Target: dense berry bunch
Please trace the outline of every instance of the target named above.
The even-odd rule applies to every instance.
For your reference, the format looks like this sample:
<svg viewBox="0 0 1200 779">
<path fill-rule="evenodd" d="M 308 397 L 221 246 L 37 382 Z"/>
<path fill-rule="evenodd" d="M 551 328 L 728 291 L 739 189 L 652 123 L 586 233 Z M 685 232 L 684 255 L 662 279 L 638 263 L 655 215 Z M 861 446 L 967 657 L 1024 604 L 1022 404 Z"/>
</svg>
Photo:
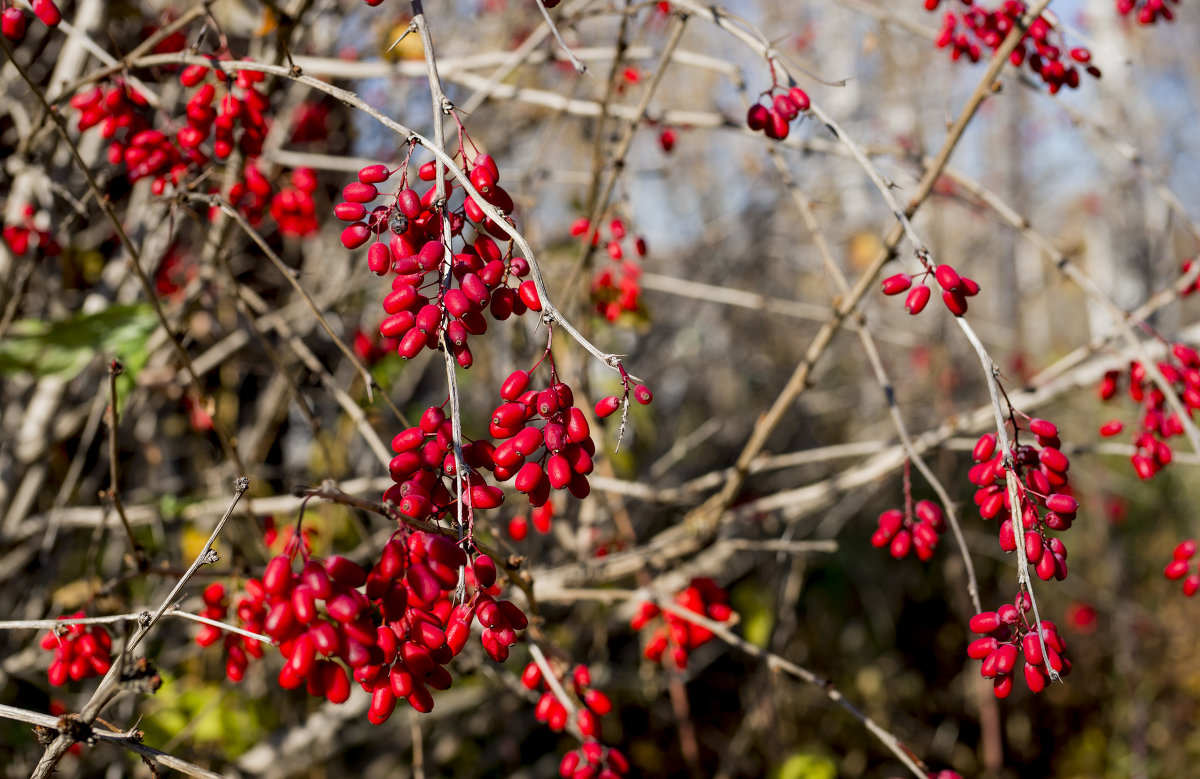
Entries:
<svg viewBox="0 0 1200 779">
<path fill-rule="evenodd" d="M 291 175 L 291 186 L 280 190 L 271 200 L 270 211 L 282 234 L 294 237 L 304 237 L 315 233 L 319 228 L 313 196 L 317 188 L 316 172 L 308 168 L 301 168 L 293 171 Z"/>
<path fill-rule="evenodd" d="M 610 713 L 613 705 L 607 695 L 591 687 L 591 675 L 586 665 L 579 665 L 570 671 L 571 686 L 561 685 L 571 696 L 576 709 L 575 722 L 581 734 L 588 739 L 598 738 L 600 728 L 598 718 Z M 535 718 L 558 733 L 566 728 L 569 715 L 566 705 L 557 698 L 544 678 L 541 668 L 534 662 L 530 662 L 522 673 L 521 682 L 528 689 L 542 692 L 535 710 Z M 559 674 L 558 681 L 563 682 L 563 676 Z"/>
<path fill-rule="evenodd" d="M 660 662 L 664 654 L 670 649 L 671 658 L 675 666 L 680 669 L 686 668 L 690 653 L 713 638 L 712 631 L 668 612 L 664 612 L 654 603 L 643 603 L 631 621 L 633 629 L 642 630 L 652 623 L 657 617 L 662 616 L 663 620 L 653 631 L 644 648 L 644 656 L 652 662 Z M 734 613 L 728 603 L 728 594 L 709 578 L 694 578 L 686 589 L 676 595 L 674 601 L 683 608 L 718 622 L 726 622 Z"/>
<path fill-rule="evenodd" d="M 1101 72 L 1091 63 L 1091 55 L 1087 48 L 1079 47 L 1067 49 L 1060 31 L 1050 14 L 1045 13 L 1033 20 L 1010 57 L 1012 64 L 1018 67 L 1025 64 L 1040 77 L 1052 95 L 1063 87 L 1076 88 L 1080 82 L 1080 69 L 1098 78 Z M 989 10 L 974 4 L 973 0 L 959 0 L 968 10 L 948 11 L 945 15 L 941 32 L 936 42 L 938 48 L 949 48 L 954 61 L 964 57 L 974 62 L 980 61 L 982 46 L 995 51 L 1027 11 L 1027 4 L 1016 0 L 1004 0 L 996 8 Z M 926 10 L 933 11 L 939 7 L 941 0 L 925 0 Z"/>
<path fill-rule="evenodd" d="M 455 487 L 457 464 L 453 447 L 453 424 L 439 407 L 430 407 L 423 414 L 418 426 L 404 430 L 393 439 L 392 448 L 396 454 L 389 466 L 389 473 L 395 484 L 384 492 L 383 499 L 395 503 L 402 515 L 413 519 L 442 518 L 456 508 Z M 489 509 L 498 507 L 504 500 L 503 490 L 485 483 L 475 468 L 494 468 L 493 445 L 485 439 L 463 446 L 464 461 L 473 469 L 466 474 L 463 492 L 464 504 L 473 509 Z"/>
<path fill-rule="evenodd" d="M 316 182 L 311 172 L 297 171 L 293 176 L 293 191 L 273 202 L 271 184 L 253 162 L 260 154 L 270 125 L 266 118 L 271 102 L 258 85 L 264 81 L 264 73 L 240 69 L 232 76 L 198 64 L 181 69 L 180 82 L 191 92 L 185 107 L 184 124 L 168 133 L 154 128 L 148 100 L 136 89 L 118 77 L 108 88 L 99 86 L 70 98 L 70 105 L 78 114 L 77 127 L 81 132 L 99 125 L 102 136 L 109 141 L 108 160 L 112 165 L 123 165 L 130 182 L 151 177 L 153 193 L 162 194 L 169 186 L 179 187 L 188 173 L 205 167 L 213 157 L 226 160 L 236 147 L 248 161 L 241 179 L 232 186 L 229 198 L 257 226 L 269 204 L 285 234 L 305 235 L 315 230 L 315 209 L 310 198 Z M 215 72 L 216 85 L 208 79 Z"/>
<path fill-rule="evenodd" d="M 218 159 L 228 159 L 236 146 L 248 159 L 260 156 L 270 123 L 265 118 L 270 105 L 269 99 L 258 87 L 265 79 L 263 72 L 240 69 L 232 79 L 220 71 L 217 80 L 225 89 L 215 109 L 214 102 L 218 96 L 217 88 L 207 80 L 212 69 L 199 65 L 190 65 L 180 72 L 180 81 L 186 88 L 197 88 L 187 105 L 187 124 L 176 132 L 176 138 L 181 148 L 195 150 L 213 136 L 213 152 Z"/>
<path fill-rule="evenodd" d="M 406 536 L 401 530 L 385 545 L 378 561 L 369 569 L 344 557 L 308 558 L 297 572 L 289 556 L 281 555 L 271 559 L 261 580 L 249 579 L 236 611 L 239 622 L 248 630 L 265 633 L 277 642 L 285 662 L 277 678 L 281 686 L 290 690 L 305 684 L 309 693 L 339 703 L 348 699 L 351 679 L 373 696 L 367 718 L 376 725 L 388 720 L 398 700 L 407 700 L 414 709 L 425 713 L 433 708 L 432 690 L 446 690 L 453 680 L 445 666 L 466 646 L 474 619 L 482 625 L 482 647 L 492 659 L 502 663 L 528 621 L 518 606 L 498 597 L 495 562 L 481 553 L 471 562 L 462 548 L 446 537 L 417 530 Z M 226 639 L 228 677 L 239 682 L 247 668 L 247 655 L 262 656 L 257 641 L 233 634 Z M 469 564 L 474 588 L 469 597 L 454 606 L 461 571 Z"/>
<path fill-rule="evenodd" d="M 54 657 L 48 668 L 48 681 L 53 686 L 62 686 L 67 680 L 78 681 L 107 673 L 112 666 L 111 651 L 112 645 L 111 638 L 103 626 L 72 624 L 52 629 L 43 636 L 40 646 L 44 649 L 53 652 Z M 81 611 L 62 619 L 83 618 L 85 614 Z"/>
<path fill-rule="evenodd" d="M 2 237 L 5 243 L 15 256 L 22 256 L 31 248 L 35 248 L 40 256 L 47 257 L 60 255 L 61 248 L 48 230 L 44 230 L 38 227 L 35 221 L 36 210 L 33 205 L 26 204 L 22 210 L 22 220 L 20 224 L 5 225 L 2 232 Z"/>
<path fill-rule="evenodd" d="M 788 136 L 791 122 L 809 110 L 811 102 L 806 92 L 797 86 L 786 89 L 776 84 L 760 96 L 760 100 L 749 108 L 747 114 L 747 125 L 751 130 L 763 132 L 767 137 L 777 140 L 783 140 Z M 768 100 L 765 106 L 762 101 L 763 97 Z"/>
<path fill-rule="evenodd" d="M 502 385 L 500 395 L 504 402 L 494 410 L 489 428 L 491 435 L 500 442 L 493 452 L 494 476 L 501 482 L 512 479 L 517 490 L 525 494 L 533 507 L 545 505 L 552 490 L 567 490 L 578 499 L 586 498 L 591 489 L 586 476 L 592 472 L 595 443 L 583 411 L 574 405 L 573 393 L 568 385 L 558 381 L 552 365 L 549 386 L 542 389 L 530 388 L 530 373 L 520 370 L 513 372 Z"/>
<path fill-rule="evenodd" d="M 1138 23 L 1148 25 L 1156 23 L 1160 18 L 1168 22 L 1172 21 L 1174 17 L 1169 3 L 1178 3 L 1179 0 L 1116 0 L 1116 8 L 1119 14 L 1128 16 L 1136 12 Z"/>
<path fill-rule="evenodd" d="M 8 6 L 0 16 L 0 33 L 10 40 L 18 42 L 23 39 L 27 29 L 27 23 L 25 13 L 20 9 L 14 6 Z M 35 14 L 42 23 L 52 28 L 57 27 L 62 19 L 61 12 L 52 0 L 32 0 L 32 8 Z"/>
<path fill-rule="evenodd" d="M 149 105 L 142 93 L 121 78 L 107 88 L 99 86 L 71 98 L 69 103 L 78 113 L 77 127 L 82 132 L 98 125 L 103 138 L 109 141 L 108 162 L 115 166 L 124 165 L 126 175 L 132 183 L 147 177 L 153 179 L 152 189 L 157 194 L 162 193 L 168 184 L 177 185 L 192 163 L 202 167 L 207 161 L 207 156 L 197 148 L 181 147 L 168 135 L 152 127 Z"/>
<path fill-rule="evenodd" d="M 1023 542 L 1027 558 L 1040 578 L 1062 580 L 1067 576 L 1066 549 L 1061 540 L 1048 535 L 1048 531 L 1064 531 L 1071 526 L 1078 508 L 1077 500 L 1069 494 L 1068 476 L 1069 460 L 1061 451 L 1057 428 L 1045 419 L 1029 419 L 1027 430 L 1035 435 L 1036 445 L 1019 443 L 1020 429 L 1014 428 L 1011 456 L 1024 534 Z M 999 531 L 999 545 L 1006 552 L 1015 552 L 1017 543 L 1010 499 L 1005 477 L 1005 452 L 999 451 L 996 434 L 986 434 L 979 439 L 972 453 L 977 464 L 969 471 L 969 480 L 978 487 L 974 497 L 981 516 L 988 520 L 1003 516 Z"/>
<path fill-rule="evenodd" d="M 932 294 L 930 286 L 924 282 L 932 275 L 942 290 L 942 299 L 947 308 L 956 316 L 963 316 L 968 309 L 967 298 L 977 295 L 980 290 L 979 285 L 971 279 L 960 275 L 951 265 L 943 264 L 935 267 L 928 267 L 916 277 L 903 273 L 892 275 L 883 281 L 881 286 L 883 294 L 892 296 L 907 292 L 905 307 L 909 314 L 915 315 L 924 310 Z"/>
<path fill-rule="evenodd" d="M 1184 432 L 1183 422 L 1178 415 L 1169 409 L 1165 395 L 1149 378 L 1145 367 L 1141 362 L 1133 361 L 1128 372 L 1128 391 L 1130 398 L 1141 406 L 1136 429 L 1133 436 L 1135 451 L 1130 460 L 1139 478 L 1150 479 L 1172 460 L 1172 452 L 1167 440 Z M 1200 408 L 1200 353 L 1184 344 L 1173 344 L 1168 357 L 1156 365 L 1189 413 Z M 1118 393 L 1124 372 L 1108 371 L 1099 385 L 1099 395 L 1104 400 L 1110 400 Z M 1109 436 L 1122 432 L 1123 424 L 1113 419 L 1100 428 L 1101 435 Z"/>
<path fill-rule="evenodd" d="M 905 511 L 890 509 L 879 515 L 878 528 L 872 536 L 871 543 L 877 548 L 888 547 L 891 555 L 897 559 L 904 558 L 913 549 L 920 561 L 927 562 L 933 557 L 940 536 L 946 529 L 943 511 L 938 504 L 928 500 L 921 500 L 914 506 L 907 506 Z"/>
<path fill-rule="evenodd" d="M 984 637 L 975 640 L 967 647 L 970 658 L 982 660 L 981 675 L 985 678 L 993 679 L 994 693 L 998 698 L 1005 698 L 1010 694 L 1018 661 L 1024 656 L 1023 675 L 1030 690 L 1036 693 L 1042 691 L 1050 680 L 1049 669 L 1062 676 L 1070 673 L 1071 664 L 1065 657 L 1066 645 L 1052 622 L 1041 620 L 1041 641 L 1034 629 L 1032 620 L 1029 616 L 1031 601 L 1027 593 L 1020 593 L 1014 604 L 1005 604 L 995 611 L 982 612 L 971 618 L 969 625 L 971 631 Z"/>
<path fill-rule="evenodd" d="M 340 235 L 343 245 L 352 250 L 371 242 L 367 255 L 368 268 L 380 277 L 392 273 L 392 292 L 382 301 L 386 316 L 379 330 L 386 337 L 399 339 L 398 354 L 409 359 L 425 349 L 441 349 L 443 334 L 460 367 L 470 368 L 474 361 L 467 339 L 487 332 L 486 310 L 497 321 L 543 308 L 534 281 L 522 279 L 530 273 L 526 259 L 512 256 L 511 244 L 504 254 L 492 236 L 507 241 L 507 236 L 469 195 L 456 210 L 437 202 L 436 184 L 431 184 L 422 196 L 407 186 L 407 163 L 396 191 L 383 196 L 378 188 L 395 174 L 382 164 L 363 167 L 356 181 L 343 188 L 344 201 L 336 205 L 334 215 L 349 224 Z M 499 170 L 489 154 L 477 154 L 466 169 L 472 183 L 488 203 L 507 215 L 516 208 L 510 195 L 498 184 Z M 446 212 L 452 234 L 459 240 L 468 222 L 474 226 L 477 238 L 454 251 L 443 243 L 441 213 Z M 430 162 L 419 169 L 419 179 L 434 182 L 437 168 Z M 453 181 L 445 181 L 447 199 L 455 193 Z M 385 202 L 369 209 L 381 197 Z"/>
<path fill-rule="evenodd" d="M 619 750 L 606 747 L 594 741 L 587 741 L 578 749 L 566 754 L 560 762 L 559 775 L 565 779 L 620 779 L 631 769 L 627 759 Z"/>
<path fill-rule="evenodd" d="M 606 225 L 598 227 L 592 236 L 593 246 L 603 242 L 613 264 L 597 271 L 591 285 L 591 297 L 597 311 L 611 322 L 615 322 L 623 312 L 639 312 L 641 288 L 639 281 L 642 272 L 640 266 L 631 257 L 643 258 L 647 250 L 645 240 L 640 236 L 634 236 L 629 232 L 624 219 L 614 218 Z M 571 234 L 585 240 L 592 231 L 592 225 L 587 218 L 582 217 L 573 223 L 570 230 Z"/>
<path fill-rule="evenodd" d="M 1178 544 L 1173 553 L 1173 559 L 1166 567 L 1164 573 L 1165 577 L 1170 580 L 1184 579 L 1183 586 L 1183 592 L 1189 597 L 1195 595 L 1200 589 L 1200 567 L 1196 572 L 1189 575 L 1188 573 L 1192 566 L 1192 561 L 1197 549 L 1196 542 L 1190 538 Z"/>
</svg>

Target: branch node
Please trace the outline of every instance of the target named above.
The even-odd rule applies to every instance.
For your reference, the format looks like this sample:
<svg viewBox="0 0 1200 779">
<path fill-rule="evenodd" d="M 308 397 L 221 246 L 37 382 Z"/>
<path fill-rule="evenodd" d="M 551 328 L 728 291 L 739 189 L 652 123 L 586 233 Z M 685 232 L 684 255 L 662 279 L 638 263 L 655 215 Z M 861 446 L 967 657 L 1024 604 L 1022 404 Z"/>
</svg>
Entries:
<svg viewBox="0 0 1200 779">
<path fill-rule="evenodd" d="M 91 726 L 81 720 L 78 714 L 67 714 L 60 717 L 57 722 L 57 727 L 60 733 L 70 739 L 74 743 L 84 743 L 90 746 L 94 746 L 96 742 L 96 736 Z"/>
</svg>

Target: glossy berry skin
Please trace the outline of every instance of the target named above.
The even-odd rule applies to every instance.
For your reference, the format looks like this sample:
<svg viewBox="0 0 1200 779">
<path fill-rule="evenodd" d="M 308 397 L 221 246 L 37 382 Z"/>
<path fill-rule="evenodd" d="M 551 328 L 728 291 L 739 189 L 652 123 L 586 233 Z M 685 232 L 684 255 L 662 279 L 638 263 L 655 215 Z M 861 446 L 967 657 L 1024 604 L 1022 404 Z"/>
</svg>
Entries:
<svg viewBox="0 0 1200 779">
<path fill-rule="evenodd" d="M 23 39 L 26 31 L 26 21 L 24 13 L 20 10 L 14 7 L 7 7 L 0 17 L 0 31 L 7 39 L 17 42 Z"/>
</svg>

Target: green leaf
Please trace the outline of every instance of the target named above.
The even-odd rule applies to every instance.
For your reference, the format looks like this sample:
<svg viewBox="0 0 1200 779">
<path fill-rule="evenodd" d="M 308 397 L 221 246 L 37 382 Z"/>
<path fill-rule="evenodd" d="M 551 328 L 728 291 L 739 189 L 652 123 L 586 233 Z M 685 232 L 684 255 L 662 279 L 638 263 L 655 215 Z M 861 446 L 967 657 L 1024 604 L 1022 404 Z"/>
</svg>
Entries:
<svg viewBox="0 0 1200 779">
<path fill-rule="evenodd" d="M 20 320 L 14 324 L 7 338 L 0 342 L 0 375 L 27 373 L 39 378 L 53 376 L 69 380 L 78 375 L 98 354 L 122 360 L 131 372 L 143 367 L 148 356 L 146 341 L 158 324 L 150 304 L 143 304 L 114 305 L 93 314 L 76 314 L 66 319 L 50 322 L 34 319 Z"/>
</svg>

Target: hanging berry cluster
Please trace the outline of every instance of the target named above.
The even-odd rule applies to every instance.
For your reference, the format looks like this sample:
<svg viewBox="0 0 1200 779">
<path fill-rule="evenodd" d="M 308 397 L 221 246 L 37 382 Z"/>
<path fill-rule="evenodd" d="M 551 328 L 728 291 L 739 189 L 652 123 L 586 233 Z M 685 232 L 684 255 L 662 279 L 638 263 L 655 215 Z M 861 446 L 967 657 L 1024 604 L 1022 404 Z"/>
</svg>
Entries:
<svg viewBox="0 0 1200 779">
<path fill-rule="evenodd" d="M 1137 426 L 1133 436 L 1135 451 L 1131 458 L 1132 465 L 1139 478 L 1145 480 L 1151 478 L 1172 461 L 1172 451 L 1167 440 L 1184 432 L 1183 422 L 1177 413 L 1170 411 L 1165 394 L 1150 381 L 1145 367 L 1141 362 L 1132 361 L 1128 370 L 1128 393 L 1130 398 L 1140 405 Z M 1157 364 L 1158 369 L 1189 413 L 1200 408 L 1200 353 L 1184 344 L 1172 344 L 1168 356 Z M 1126 372 L 1113 370 L 1105 373 L 1098 390 L 1101 399 L 1107 401 L 1116 396 Z M 1101 435 L 1110 436 L 1119 434 L 1124 426 L 1117 420 L 1111 420 L 1101 427 Z"/>
<path fill-rule="evenodd" d="M 606 747 L 594 741 L 585 741 L 579 748 L 564 755 L 559 766 L 559 775 L 565 779 L 620 779 L 630 771 L 630 765 L 626 757 L 618 749 Z"/>
<path fill-rule="evenodd" d="M 969 625 L 971 631 L 984 637 L 975 640 L 969 645 L 968 654 L 971 658 L 982 660 L 981 676 L 993 680 L 994 695 L 999 698 L 1006 698 L 1011 692 L 1018 661 L 1024 656 L 1022 670 L 1026 684 L 1032 692 L 1037 693 L 1045 689 L 1051 678 L 1050 670 L 1061 676 L 1067 675 L 1071 668 L 1070 661 L 1065 658 L 1066 645 L 1053 622 L 1042 620 L 1040 638 L 1029 615 L 1031 600 L 1027 593 L 1021 593 L 1013 604 L 1005 604 L 995 611 L 982 612 L 971 618 Z"/>
<path fill-rule="evenodd" d="M 570 673 L 572 702 L 576 711 L 575 723 L 585 740 L 598 738 L 600 731 L 599 718 L 611 712 L 612 704 L 607 695 L 601 691 L 592 688 L 590 670 L 584 665 L 578 665 Z M 556 696 L 546 681 L 539 665 L 531 661 L 522 672 L 521 681 L 524 686 L 532 691 L 543 690 L 535 709 L 535 718 L 557 733 L 565 730 L 570 715 L 566 706 Z M 561 685 L 564 677 L 559 674 L 558 679 Z"/>
<path fill-rule="evenodd" d="M 663 612 L 656 604 L 647 602 L 642 604 L 631 621 L 632 629 L 642 630 L 652 625 L 656 625 L 645 645 L 643 652 L 645 657 L 652 662 L 659 663 L 669 648 L 671 659 L 677 669 L 686 669 L 690 653 L 713 638 L 713 633 L 708 629 L 668 612 Z M 693 578 L 688 586 L 674 597 L 675 603 L 685 609 L 718 622 L 727 622 L 734 614 L 728 602 L 728 594 L 709 577 Z M 662 623 L 654 623 L 661 615 Z"/>
<path fill-rule="evenodd" d="M 1052 95 L 1063 87 L 1078 88 L 1080 81 L 1080 68 L 1097 79 L 1101 71 L 1091 63 L 1091 52 L 1084 47 L 1066 48 L 1061 31 L 1048 13 L 1044 13 L 1032 21 L 1010 56 L 1011 63 L 1017 68 L 1024 64 L 1042 79 Z M 959 0 L 968 10 L 949 11 L 945 14 L 941 31 L 935 43 L 940 48 L 949 48 L 953 61 L 965 57 L 974 63 L 980 61 L 982 46 L 995 51 L 1028 10 L 1027 4 L 1018 0 L 1006 0 L 990 10 L 975 4 L 972 0 Z M 941 0 L 925 0 L 925 10 L 934 11 L 941 5 Z"/>
<path fill-rule="evenodd" d="M 810 99 L 806 92 L 796 85 L 786 89 L 776 83 L 771 88 L 760 95 L 759 101 L 750 106 L 747 113 L 747 126 L 753 131 L 762 131 L 769 139 L 784 140 L 790 132 L 790 123 L 802 114 L 808 111 L 811 105 Z M 767 99 L 766 105 L 761 101 Z"/>
<path fill-rule="evenodd" d="M 226 90 L 217 107 L 212 107 L 218 91 L 208 80 L 211 69 L 200 65 L 190 65 L 181 71 L 180 80 L 184 88 L 197 88 L 187 105 L 187 125 L 179 130 L 175 137 L 184 149 L 197 149 L 213 136 L 213 153 L 219 159 L 227 159 L 236 147 L 248 158 L 255 158 L 261 155 L 269 124 L 265 117 L 270 105 L 269 98 L 257 87 L 266 79 L 262 71 L 238 70 L 231 81 L 225 73 L 219 72 L 218 81 L 223 84 Z"/>
<path fill-rule="evenodd" d="M 1011 454 L 1024 536 L 1022 540 L 1028 561 L 1042 580 L 1063 580 L 1067 577 L 1066 550 L 1060 539 L 1048 535 L 1049 531 L 1061 532 L 1069 529 L 1075 518 L 1079 503 L 1070 494 L 1067 473 L 1070 464 L 1066 455 L 1058 448 L 1061 444 L 1056 426 L 1044 419 L 1030 419 L 1026 429 L 1035 436 L 1036 445 L 1019 443 L 1020 428 L 1014 427 Z M 1005 552 L 1014 552 L 1018 543 L 1004 468 L 1005 454 L 997 447 L 997 435 L 993 433 L 981 437 L 974 448 L 973 457 L 977 464 L 970 469 L 969 480 L 978 487 L 974 497 L 981 516 L 987 521 L 1003 515 L 999 531 L 999 544 Z"/>
<path fill-rule="evenodd" d="M 616 217 L 594 231 L 592 241 L 594 246 L 603 241 L 612 265 L 599 269 L 593 279 L 591 287 L 591 298 L 597 312 L 602 315 L 610 322 L 616 322 L 622 313 L 637 313 L 641 307 L 640 301 L 641 287 L 639 281 L 642 271 L 637 262 L 631 257 L 643 258 L 648 250 L 643 237 L 630 235 L 624 220 Z M 586 241 L 588 234 L 592 232 L 592 226 L 588 218 L 582 217 L 572 223 L 570 234 Z M 627 238 L 631 239 L 632 244 L 622 244 Z"/>
<path fill-rule="evenodd" d="M 54 652 L 48 671 L 48 681 L 53 686 L 63 686 L 68 680 L 79 681 L 107 673 L 112 665 L 111 652 L 112 644 L 110 636 L 104 626 L 72 624 L 52 629 L 43 636 L 40 643 L 42 649 Z M 85 613 L 81 611 L 62 619 L 83 618 Z"/>
<path fill-rule="evenodd" d="M 1169 580 L 1184 579 L 1182 588 L 1185 595 L 1189 597 L 1194 596 L 1200 589 L 1200 569 L 1189 575 L 1192 565 L 1192 559 L 1195 555 L 1197 547 L 1196 542 L 1192 539 L 1186 539 L 1178 544 L 1174 550 L 1172 560 L 1165 568 L 1164 575 Z"/>
<path fill-rule="evenodd" d="M 968 307 L 967 298 L 976 296 L 980 290 L 979 285 L 971 279 L 961 275 L 949 264 L 942 264 L 935 267 L 929 266 L 915 278 L 905 273 L 896 274 L 884 279 L 881 285 L 882 292 L 890 297 L 908 291 L 904 307 L 910 315 L 915 315 L 924 310 L 932 295 L 930 286 L 924 282 L 931 274 L 942 289 L 942 299 L 948 310 L 956 316 L 964 316 Z"/>
<path fill-rule="evenodd" d="M 1116 9 L 1122 16 L 1128 16 L 1136 12 L 1138 22 L 1143 25 L 1150 25 L 1156 23 L 1160 18 L 1168 22 L 1173 21 L 1174 17 L 1169 3 L 1178 3 L 1179 0 L 1116 0 Z"/>
<path fill-rule="evenodd" d="M 401 699 L 418 711 L 429 712 L 434 704 L 431 690 L 449 689 L 453 679 L 445 666 L 464 648 L 471 635 L 471 623 L 477 619 L 482 628 L 481 644 L 488 656 L 502 663 L 528 620 L 514 603 L 500 598 L 496 566 L 488 556 L 477 553 L 472 561 L 459 545 L 444 536 L 401 526 L 370 569 L 339 555 L 321 559 L 304 554 L 304 563 L 297 571 L 290 555 L 279 555 L 270 560 L 261 579 L 248 580 L 236 610 L 239 625 L 252 632 L 264 633 L 276 642 L 285 661 L 277 679 L 288 690 L 305 685 L 309 693 L 338 704 L 348 699 L 351 679 L 373 696 L 367 718 L 376 725 L 387 720 Z M 257 640 L 233 633 L 226 638 L 226 673 L 233 682 L 242 680 L 250 657 L 261 657 L 262 649 Z M 205 591 L 206 611 L 223 614 L 224 589 L 214 586 Z M 472 592 L 456 606 L 454 601 L 462 570 L 469 565 Z M 216 641 L 205 626 L 196 640 L 202 643 Z"/>
<path fill-rule="evenodd" d="M 523 279 L 530 273 L 527 260 L 502 251 L 492 236 L 509 238 L 468 195 L 456 210 L 437 202 L 437 186 L 433 183 L 422 196 L 408 186 L 408 166 L 403 164 L 398 189 L 384 197 L 378 188 L 396 173 L 381 164 L 364 167 L 357 180 L 343 189 L 344 201 L 334 207 L 336 217 L 350 223 L 340 235 L 344 247 L 355 250 L 373 239 L 367 254 L 367 265 L 376 275 L 394 274 L 391 293 L 382 302 L 387 317 L 380 326 L 382 336 L 399 339 L 398 354 L 409 359 L 425 349 L 439 350 L 443 333 L 460 367 L 468 368 L 474 363 L 468 337 L 487 332 L 486 309 L 497 322 L 542 308 L 535 282 Z M 498 183 L 499 170 L 489 154 L 476 154 L 467 169 L 470 179 L 487 203 L 509 215 L 515 207 L 511 197 Z M 442 210 L 446 213 L 452 235 L 460 239 L 469 219 L 477 236 L 471 244 L 464 241 L 456 253 L 442 243 Z M 418 170 L 422 181 L 435 181 L 437 170 L 431 161 Z M 453 182 L 445 181 L 446 198 L 454 194 Z M 369 210 L 367 206 L 383 197 L 386 202 Z"/>
<path fill-rule="evenodd" d="M 153 194 L 163 194 L 169 187 L 182 187 L 190 175 L 198 174 L 214 159 L 227 160 L 237 148 L 245 160 L 240 177 L 230 187 L 228 199 L 256 228 L 269 212 L 284 235 L 302 238 L 318 229 L 314 196 L 317 183 L 313 170 L 299 169 L 291 174 L 291 186 L 275 193 L 269 179 L 257 163 L 269 128 L 270 99 L 262 89 L 263 72 L 239 69 L 231 74 L 202 65 L 189 65 L 180 71 L 181 86 L 189 90 L 183 126 L 167 131 L 155 129 L 149 101 L 133 86 L 120 77 L 107 86 L 98 86 L 70 98 L 69 105 L 78 113 L 77 127 L 81 132 L 99 126 L 102 137 L 109 141 L 108 162 L 123 167 L 130 183 L 149 177 Z M 209 215 L 215 216 L 220 210 L 214 206 Z"/>
<path fill-rule="evenodd" d="M 947 530 L 942 509 L 938 504 L 928 500 L 922 500 L 913 505 L 906 506 L 906 510 L 890 509 L 882 513 L 878 519 L 878 527 L 871 539 L 871 544 L 877 548 L 888 547 L 890 554 L 897 559 L 905 558 L 910 551 L 915 551 L 917 558 L 926 563 L 933 557 L 941 534 Z"/>
</svg>

